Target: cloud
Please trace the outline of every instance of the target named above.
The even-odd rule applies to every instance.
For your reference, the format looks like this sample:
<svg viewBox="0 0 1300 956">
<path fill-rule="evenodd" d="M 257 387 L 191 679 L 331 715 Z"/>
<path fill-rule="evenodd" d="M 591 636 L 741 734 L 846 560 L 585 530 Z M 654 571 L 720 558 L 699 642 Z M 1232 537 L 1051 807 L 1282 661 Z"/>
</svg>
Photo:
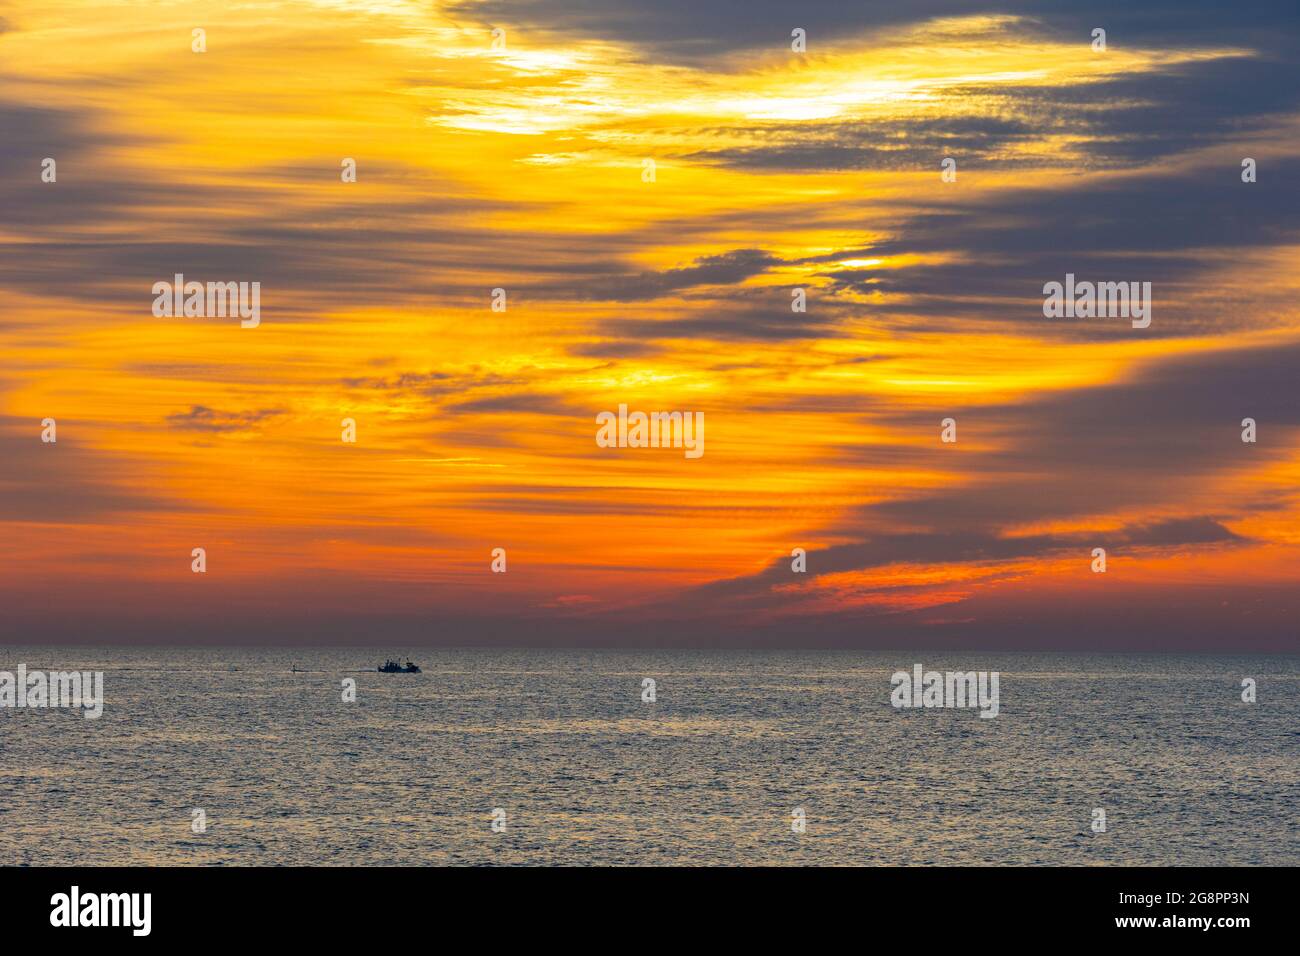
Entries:
<svg viewBox="0 0 1300 956">
<path fill-rule="evenodd" d="M 648 342 L 620 338 L 576 343 L 567 348 L 570 354 L 582 357 L 612 359 L 627 359 L 644 358 L 664 353 L 664 348 Z"/>
<path fill-rule="evenodd" d="M 285 414 L 285 410 L 277 408 L 256 410 L 245 412 L 227 412 L 200 405 L 194 405 L 186 412 L 174 413 L 167 416 L 166 421 L 174 427 L 183 430 L 206 432 L 232 432 L 249 430 L 273 418 Z"/>
<path fill-rule="evenodd" d="M 749 143 L 687 152 L 686 159 L 757 171 L 831 171 L 876 170 L 937 172 L 941 157 L 957 158 L 959 174 L 992 169 L 1051 168 L 1095 170 L 1144 166 L 1217 143 L 1242 143 L 1300 108 L 1300 59 L 1234 56 L 1172 65 L 1086 83 L 1018 85 L 1002 84 L 945 88 L 944 95 L 956 103 L 968 98 L 982 103 L 991 115 L 928 117 L 859 117 L 850 122 L 775 122 L 730 131 Z"/>
<path fill-rule="evenodd" d="M 595 412 L 576 405 L 562 397 L 537 392 L 520 392 L 450 404 L 446 411 L 467 414 L 504 413 L 516 413 L 569 417 L 592 418 Z"/>
<path fill-rule="evenodd" d="M 1042 315 L 1043 285 L 1073 272 L 1079 280 L 1152 282 L 1153 322 L 1142 334 L 1147 338 L 1193 336 L 1289 321 L 1289 291 L 1285 284 L 1232 287 L 1233 280 L 1245 278 L 1258 252 L 1300 240 L 1300 194 L 1284 181 L 1241 183 L 1239 150 L 1187 167 L 1112 176 L 1023 189 L 1002 189 L 941 205 L 939 198 L 927 199 L 888 227 L 890 235 L 852 254 L 855 258 L 915 257 L 905 266 L 820 268 L 830 297 L 874 297 L 860 308 L 875 322 L 916 332 L 977 328 L 1052 338 L 1102 340 L 1133 334 L 1128 321 L 1047 319 Z M 1259 161 L 1268 169 L 1288 169 L 1300 156 L 1274 154 Z M 1210 291 L 1229 297 L 1226 303 L 1192 297 Z M 825 257 L 802 260 L 809 266 L 823 265 Z M 1205 289 L 1210 272 L 1216 281 Z"/>
<path fill-rule="evenodd" d="M 1122 382 L 1050 393 L 1015 404 L 982 406 L 950 411 L 959 421 L 959 437 L 996 444 L 993 450 L 961 453 L 959 488 L 901 496 L 858 508 L 840 531 L 868 525 L 987 529 L 1046 520 L 1084 520 L 1137 510 L 1185 507 L 1210 480 L 1241 472 L 1236 500 L 1220 505 L 1227 511 L 1253 511 L 1252 492 L 1267 486 L 1244 478 L 1264 463 L 1280 461 L 1293 452 L 1300 423 L 1300 397 L 1293 385 L 1300 377 L 1300 342 L 1287 345 L 1200 353 L 1141 364 Z M 939 415 L 925 418 L 909 412 L 882 416 L 895 429 L 934 432 Z M 1241 420 L 1247 416 L 1266 423 L 1272 436 L 1266 445 L 1241 443 Z M 913 450 L 909 459 L 915 467 L 938 466 L 948 450 L 932 447 L 928 453 Z M 862 447 L 861 460 L 877 459 L 876 450 Z"/>
<path fill-rule="evenodd" d="M 743 613 L 748 627 L 759 621 L 788 640 L 791 624 L 780 620 L 794 613 L 805 631 L 815 620 L 833 642 L 861 643 L 828 622 L 850 611 L 817 601 L 816 581 L 904 565 L 927 569 L 980 568 L 969 584 L 943 599 L 944 587 L 881 575 L 845 585 L 856 598 L 853 615 L 904 615 L 912 628 L 921 613 L 911 607 L 950 603 L 949 618 L 969 618 L 971 601 L 979 600 L 979 624 L 962 625 L 961 632 L 991 640 L 1006 623 L 1006 606 L 987 600 L 987 588 L 1014 577 L 1007 567 L 1077 555 L 1085 568 L 1093 547 L 1105 547 L 1111 558 L 1258 546 L 1266 542 L 1230 529 L 1232 521 L 1276 507 L 1275 488 L 1252 477 L 1262 466 L 1286 461 L 1300 446 L 1300 397 L 1292 384 L 1300 378 L 1300 342 L 1289 345 L 1195 353 L 1140 363 L 1125 381 L 1032 396 L 1013 404 L 979 406 L 955 413 L 962 431 L 958 446 L 938 447 L 937 414 L 927 417 L 877 404 L 868 420 L 894 435 L 925 431 L 936 435 L 933 447 L 862 445 L 861 461 L 875 468 L 948 470 L 954 482 L 923 492 L 897 496 L 852 508 L 830 527 L 809 528 L 807 536 L 845 542 L 809 550 L 807 577 L 790 575 L 789 556 L 775 559 L 759 573 L 712 582 L 646 610 L 662 619 L 718 619 Z M 1240 441 L 1240 419 L 1248 415 L 1268 421 L 1268 445 L 1247 445 Z M 1181 616 L 1163 622 L 1162 633 L 1199 634 L 1199 626 Z M 1041 522 L 1074 524 L 1070 531 L 1021 531 Z M 1054 611 L 1035 607 L 1031 620 L 1050 622 Z M 1231 497 L 1215 491 L 1228 476 L 1234 476 Z M 1020 602 L 1039 589 L 1011 587 Z M 1273 624 L 1260 623 L 1260 639 L 1271 640 Z M 1114 515 L 1149 515 L 1114 525 Z M 960 439 L 981 443 L 975 450 L 961 450 Z M 1097 608 L 1122 597 L 1097 595 Z M 1272 615 L 1277 594 L 1266 597 Z"/>
<path fill-rule="evenodd" d="M 699 257 L 689 265 L 665 270 L 595 276 L 581 283 L 547 287 L 531 286 L 531 293 L 538 297 L 556 297 L 581 301 L 618 301 L 653 300 L 672 293 L 701 286 L 732 286 L 762 273 L 779 262 L 777 258 L 759 249 L 739 249 L 725 253 Z"/>
<path fill-rule="evenodd" d="M 848 317 L 852 309 L 833 302 L 819 303 L 817 307 L 800 314 L 791 310 L 790 287 L 738 290 L 729 296 L 691 300 L 671 310 L 676 314 L 664 317 L 642 318 L 630 315 L 602 321 L 599 328 L 602 334 L 663 342 L 675 340 L 771 341 L 834 338 L 841 334 L 835 328 L 836 323 Z"/>
<path fill-rule="evenodd" d="M 166 495 L 141 490 L 149 487 L 150 467 L 145 459 L 97 449 L 87 444 L 80 436 L 83 424 L 71 418 L 57 417 L 57 442 L 47 444 L 41 440 L 41 420 L 0 415 L 0 521 L 43 524 L 72 524 L 109 521 L 118 516 L 145 513 L 181 513 L 194 509 L 191 503 Z"/>
<path fill-rule="evenodd" d="M 809 552 L 807 573 L 810 578 L 847 572 L 870 570 L 898 564 L 942 564 L 997 563 L 1050 556 L 1069 551 L 1087 555 L 1099 539 L 1096 534 L 1002 536 L 990 532 L 968 531 L 933 531 L 873 535 L 869 540 Z M 1242 544 L 1247 542 L 1207 515 L 1125 527 L 1104 537 L 1105 543 L 1127 549 L 1167 548 L 1200 545 Z M 728 595 L 767 592 L 773 585 L 790 583 L 790 559 L 780 558 L 758 575 L 706 585 L 697 590 L 697 596 L 707 599 Z"/>
<path fill-rule="evenodd" d="M 716 0 L 703 4 L 689 0 L 665 0 L 648 6 L 635 0 L 457 0 L 447 8 L 450 15 L 488 25 L 515 24 L 540 31 L 617 41 L 633 45 L 648 59 L 697 65 L 715 62 L 739 51 L 788 53 L 792 27 L 806 29 L 810 53 L 886 31 L 957 17 L 1020 17 L 1047 37 L 1076 37 L 1085 50 L 1093 27 L 1105 23 L 1111 46 L 1211 44 L 1246 36 L 1274 47 L 1297 34 L 1293 8 L 1284 0 L 1250 3 L 1249 13 L 1208 0 L 1151 0 L 1140 5 L 1116 0 L 1098 0 L 1085 10 L 1027 0 L 999 0 L 982 4 L 961 0 L 912 0 L 906 3 L 844 3 L 840 0 L 806 0 L 795 9 L 780 0 Z"/>
</svg>

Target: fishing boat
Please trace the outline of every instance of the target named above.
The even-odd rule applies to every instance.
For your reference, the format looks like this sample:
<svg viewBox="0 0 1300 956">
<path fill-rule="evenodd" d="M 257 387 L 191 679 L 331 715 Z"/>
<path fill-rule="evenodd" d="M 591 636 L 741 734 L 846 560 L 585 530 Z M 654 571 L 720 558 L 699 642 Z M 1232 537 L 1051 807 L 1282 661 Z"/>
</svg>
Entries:
<svg viewBox="0 0 1300 956">
<path fill-rule="evenodd" d="M 388 658 L 383 665 L 378 668 L 378 672 L 385 673 L 421 673 L 420 667 L 413 663 L 408 659 L 404 664 Z"/>
</svg>

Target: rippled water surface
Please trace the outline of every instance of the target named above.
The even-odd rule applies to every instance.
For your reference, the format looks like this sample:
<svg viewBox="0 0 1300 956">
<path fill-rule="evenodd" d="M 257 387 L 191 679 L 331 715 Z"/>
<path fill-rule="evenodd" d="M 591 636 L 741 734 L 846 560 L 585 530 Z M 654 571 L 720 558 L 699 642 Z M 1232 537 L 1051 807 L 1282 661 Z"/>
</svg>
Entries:
<svg viewBox="0 0 1300 956">
<path fill-rule="evenodd" d="M 106 709 L 97 721 L 66 710 L 0 710 L 0 864 L 899 864 L 1300 864 L 1300 657 L 883 654 L 861 652 L 409 650 L 422 675 L 384 675 L 372 670 L 389 649 L 4 648 L 0 669 L 104 670 Z M 969 710 L 895 710 L 889 703 L 890 675 L 919 661 L 928 668 L 1000 671 L 1001 714 L 988 720 Z M 1242 677 L 1258 680 L 1258 703 L 1241 702 Z M 657 703 L 641 701 L 644 677 L 657 681 Z M 342 679 L 357 681 L 358 701 L 342 702 Z M 191 833 L 192 809 L 206 812 L 207 832 Z M 1097 806 L 1106 810 L 1107 832 L 1089 829 Z M 791 832 L 794 808 L 807 813 L 806 833 Z M 506 832 L 492 832 L 492 811 L 506 810 Z"/>
</svg>

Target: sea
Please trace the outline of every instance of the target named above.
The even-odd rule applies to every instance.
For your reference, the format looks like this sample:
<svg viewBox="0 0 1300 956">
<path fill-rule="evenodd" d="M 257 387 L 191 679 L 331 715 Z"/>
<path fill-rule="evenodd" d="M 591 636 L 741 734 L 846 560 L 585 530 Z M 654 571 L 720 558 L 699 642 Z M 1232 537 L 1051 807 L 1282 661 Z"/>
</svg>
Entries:
<svg viewBox="0 0 1300 956">
<path fill-rule="evenodd" d="M 77 709 L 0 708 L 0 865 L 847 865 L 1295 865 L 1300 863 L 1300 656 L 1001 654 L 837 651 L 158 647 L 3 647 L 0 670 L 103 671 L 105 705 L 97 720 Z M 891 703 L 892 673 L 925 670 L 999 672 L 999 714 L 988 719 L 972 708 L 897 708 Z M 378 673 L 384 658 L 401 656 L 418 662 L 420 674 Z"/>
</svg>

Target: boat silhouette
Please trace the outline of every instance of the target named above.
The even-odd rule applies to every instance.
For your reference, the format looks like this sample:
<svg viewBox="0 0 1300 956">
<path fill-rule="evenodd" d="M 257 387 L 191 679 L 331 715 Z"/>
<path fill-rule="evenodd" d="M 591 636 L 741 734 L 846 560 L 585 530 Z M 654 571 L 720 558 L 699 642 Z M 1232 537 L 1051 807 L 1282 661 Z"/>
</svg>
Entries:
<svg viewBox="0 0 1300 956">
<path fill-rule="evenodd" d="M 385 673 L 421 673 L 421 669 L 408 659 L 404 664 L 388 658 L 383 665 L 378 668 L 378 672 Z"/>
</svg>

